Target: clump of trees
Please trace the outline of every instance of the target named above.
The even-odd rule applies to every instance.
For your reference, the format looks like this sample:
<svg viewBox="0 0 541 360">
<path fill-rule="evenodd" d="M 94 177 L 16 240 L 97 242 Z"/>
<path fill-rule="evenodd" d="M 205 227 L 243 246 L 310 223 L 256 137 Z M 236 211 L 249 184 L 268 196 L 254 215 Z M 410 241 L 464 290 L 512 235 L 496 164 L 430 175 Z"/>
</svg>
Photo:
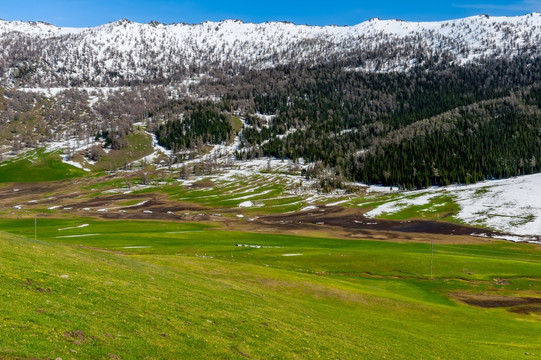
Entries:
<svg viewBox="0 0 541 360">
<path fill-rule="evenodd" d="M 155 132 L 160 145 L 170 149 L 182 150 L 200 148 L 206 144 L 219 144 L 231 141 L 235 137 L 235 132 L 228 116 L 215 107 L 212 103 L 204 104 L 200 103 L 195 106 L 192 112 L 186 115 L 179 116 L 175 119 L 167 121 L 159 126 Z"/>
</svg>

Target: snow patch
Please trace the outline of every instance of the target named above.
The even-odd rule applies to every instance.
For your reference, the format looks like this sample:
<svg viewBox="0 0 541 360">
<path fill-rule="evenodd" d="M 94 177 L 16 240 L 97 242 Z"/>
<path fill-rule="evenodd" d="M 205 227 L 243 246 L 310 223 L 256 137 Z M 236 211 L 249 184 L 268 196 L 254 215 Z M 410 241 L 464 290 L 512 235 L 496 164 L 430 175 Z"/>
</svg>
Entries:
<svg viewBox="0 0 541 360">
<path fill-rule="evenodd" d="M 102 234 L 82 234 L 80 235 L 59 236 L 56 236 L 56 238 L 70 238 L 87 237 L 95 236 L 99 236 Z"/>
<path fill-rule="evenodd" d="M 240 202 L 239 207 L 244 208 L 249 208 L 254 206 L 253 202 L 251 201 L 246 201 L 241 203 Z"/>
<path fill-rule="evenodd" d="M 435 192 L 421 195 L 420 196 L 410 197 L 412 194 L 416 196 L 416 192 L 408 192 L 406 196 L 400 197 L 399 199 L 385 203 L 366 213 L 365 216 L 372 218 L 386 214 L 391 214 L 396 213 L 402 210 L 411 206 L 415 206 L 424 205 L 430 203 L 431 199 L 441 194 Z"/>
<path fill-rule="evenodd" d="M 83 224 L 78 226 L 72 227 L 70 227 L 58 229 L 58 231 L 62 231 L 71 229 L 75 229 L 87 227 L 90 225 L 88 224 Z"/>
</svg>

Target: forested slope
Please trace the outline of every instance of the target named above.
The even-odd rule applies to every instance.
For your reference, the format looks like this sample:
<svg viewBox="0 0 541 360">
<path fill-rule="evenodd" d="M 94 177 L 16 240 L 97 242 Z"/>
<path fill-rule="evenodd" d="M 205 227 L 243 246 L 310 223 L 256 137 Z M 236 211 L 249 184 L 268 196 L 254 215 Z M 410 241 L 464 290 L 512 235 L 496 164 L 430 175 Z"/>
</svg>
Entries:
<svg viewBox="0 0 541 360">
<path fill-rule="evenodd" d="M 254 86 L 247 98 L 254 94 L 252 106 L 255 112 L 277 115 L 269 124 L 252 118 L 253 126 L 244 131 L 243 143 L 245 147 L 239 151 L 238 158 L 264 155 L 295 159 L 302 157 L 312 162 L 320 162 L 342 179 L 353 179 L 375 184 L 396 185 L 406 188 L 413 188 L 454 183 L 467 183 L 489 178 L 499 178 L 539 171 L 539 137 L 541 126 L 539 107 L 539 86 L 541 78 L 541 61 L 516 58 L 512 60 L 491 61 L 481 65 L 463 67 L 419 68 L 409 73 L 373 74 L 342 71 L 329 66 L 297 69 L 274 69 L 266 79 L 253 81 Z M 239 99 L 243 94 L 229 94 L 230 99 Z"/>
</svg>

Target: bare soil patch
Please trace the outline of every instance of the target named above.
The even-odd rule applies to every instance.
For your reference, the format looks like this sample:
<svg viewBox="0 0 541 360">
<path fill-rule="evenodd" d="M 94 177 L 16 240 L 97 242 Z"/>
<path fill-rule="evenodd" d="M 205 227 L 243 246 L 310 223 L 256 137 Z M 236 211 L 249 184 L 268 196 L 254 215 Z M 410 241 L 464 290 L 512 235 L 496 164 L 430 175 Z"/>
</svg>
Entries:
<svg viewBox="0 0 541 360">
<path fill-rule="evenodd" d="M 105 208 L 109 206 L 118 206 L 120 209 L 125 207 L 127 208 L 130 206 L 125 206 L 115 205 L 115 202 L 123 202 L 131 200 L 139 200 L 143 201 L 150 198 L 148 195 L 140 194 L 120 194 L 116 195 L 108 195 L 100 196 L 90 199 L 79 201 L 68 206 L 72 207 L 76 209 L 93 208 Z M 131 208 L 136 208 L 132 206 Z"/>
<path fill-rule="evenodd" d="M 70 182 L 65 181 L 61 182 L 41 183 L 15 183 L 5 187 L 0 187 L 0 200 L 0 205 L 4 205 L 9 202 L 21 202 L 26 201 L 27 198 L 37 198 L 44 194 L 51 193 L 57 189 L 72 183 Z"/>
<path fill-rule="evenodd" d="M 458 301 L 474 306 L 484 308 L 505 308 L 512 312 L 522 314 L 541 314 L 541 294 L 539 297 L 531 296 L 510 296 L 490 294 L 480 294 L 458 293 L 451 296 L 451 297 Z"/>
<path fill-rule="evenodd" d="M 253 222 L 260 227 L 266 227 L 272 229 L 283 229 L 296 234 L 305 234 L 316 233 L 327 234 L 333 237 L 356 239 L 373 239 L 380 240 L 428 242 L 434 240 L 443 243 L 457 244 L 462 243 L 485 243 L 492 240 L 471 236 L 472 233 L 478 233 L 480 229 L 468 226 L 439 221 L 413 220 L 400 221 L 396 220 L 373 219 L 365 217 L 363 209 L 347 208 L 336 206 L 296 213 L 262 216 Z M 486 230 L 481 231 L 490 236 L 498 233 Z"/>
<path fill-rule="evenodd" d="M 190 185 L 189 188 L 192 189 L 196 189 L 211 188 L 215 186 L 215 185 L 212 181 L 208 180 L 201 180 L 203 181 L 196 182 Z"/>
<path fill-rule="evenodd" d="M 353 231 L 375 230 L 376 231 L 389 231 L 413 233 L 439 234 L 456 235 L 469 235 L 473 232 L 478 232 L 479 229 L 468 226 L 439 221 L 413 220 L 400 221 L 394 220 L 374 219 L 365 217 L 362 210 L 338 207 L 332 207 L 297 213 L 266 216 L 259 219 L 260 222 L 273 223 L 307 224 L 335 226 Z M 493 234 L 488 231 L 488 235 Z"/>
<path fill-rule="evenodd" d="M 74 330 L 76 331 L 70 331 L 63 334 L 66 339 L 71 341 L 75 344 L 77 345 L 81 345 L 84 343 L 89 341 L 86 337 L 85 333 L 83 331 L 79 330 Z"/>
</svg>

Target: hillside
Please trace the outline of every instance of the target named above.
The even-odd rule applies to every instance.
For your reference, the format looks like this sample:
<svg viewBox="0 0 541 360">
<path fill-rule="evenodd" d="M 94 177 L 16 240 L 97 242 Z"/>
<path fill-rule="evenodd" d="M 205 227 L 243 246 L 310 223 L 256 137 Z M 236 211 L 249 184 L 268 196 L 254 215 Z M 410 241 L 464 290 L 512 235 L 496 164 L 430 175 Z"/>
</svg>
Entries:
<svg viewBox="0 0 541 360">
<path fill-rule="evenodd" d="M 147 358 L 216 358 L 237 359 L 250 357 L 371 359 L 377 356 L 399 359 L 443 357 L 457 359 L 508 359 L 541 352 L 536 336 L 539 331 L 538 312 L 532 299 L 540 285 L 532 286 L 528 279 L 541 277 L 538 251 L 534 247 L 503 244 L 458 246 L 439 244 L 436 253 L 436 280 L 429 280 L 430 244 L 404 244 L 223 232 L 187 224 L 151 222 L 144 223 L 100 221 L 85 219 L 39 219 L 40 242 L 0 232 L 0 287 L 4 290 L 0 299 L 3 331 L 0 336 L 0 357 L 9 359 L 30 358 L 124 359 Z M 33 225 L 33 219 L 0 221 L 1 228 L 12 233 L 26 234 Z M 83 241 L 91 248 L 102 247 L 102 252 L 72 245 Z M 255 248 L 234 246 L 240 241 L 265 247 Z M 99 236 L 75 237 L 90 232 L 108 232 Z M 511 284 L 503 285 L 494 280 L 501 278 Z M 502 308 L 489 308 L 498 302 Z"/>
</svg>

